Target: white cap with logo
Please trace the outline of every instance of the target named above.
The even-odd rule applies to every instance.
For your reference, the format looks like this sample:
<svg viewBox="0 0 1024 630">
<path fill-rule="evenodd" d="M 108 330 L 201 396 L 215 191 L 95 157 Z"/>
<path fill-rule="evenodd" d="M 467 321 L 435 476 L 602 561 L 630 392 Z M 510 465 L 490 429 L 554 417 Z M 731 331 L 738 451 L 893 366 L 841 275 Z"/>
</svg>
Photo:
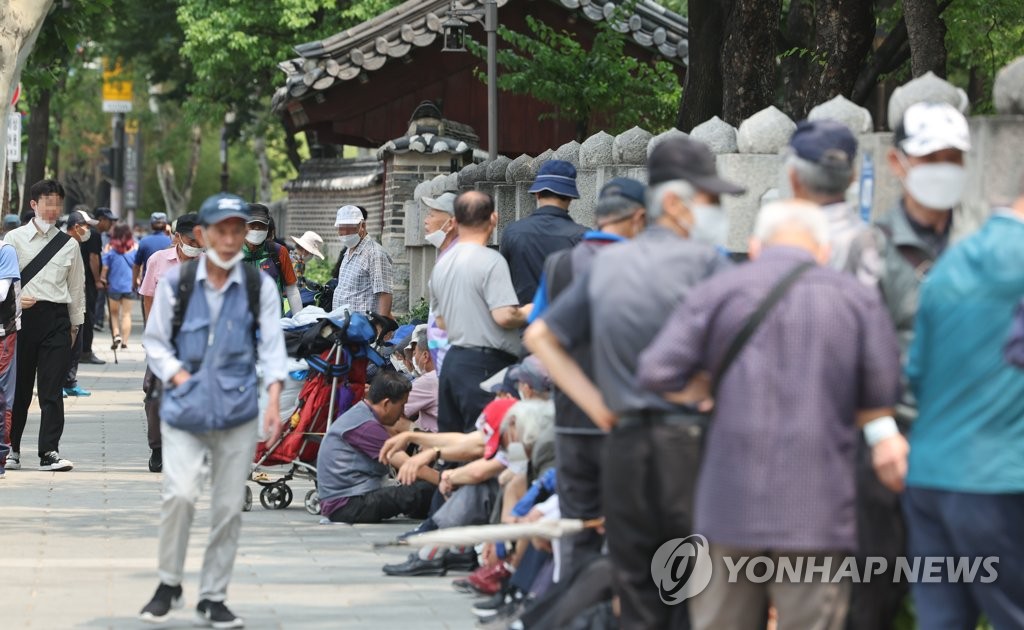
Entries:
<svg viewBox="0 0 1024 630">
<path fill-rule="evenodd" d="M 896 145 L 908 156 L 920 157 L 946 149 L 955 149 L 966 152 L 971 148 L 969 127 L 965 116 L 949 103 L 920 102 L 910 106 L 905 112 L 902 120 L 897 127 L 895 134 Z"/>
<path fill-rule="evenodd" d="M 358 207 L 351 205 L 345 205 L 338 209 L 336 216 L 335 227 L 348 226 L 356 226 L 364 220 L 362 212 Z"/>
</svg>

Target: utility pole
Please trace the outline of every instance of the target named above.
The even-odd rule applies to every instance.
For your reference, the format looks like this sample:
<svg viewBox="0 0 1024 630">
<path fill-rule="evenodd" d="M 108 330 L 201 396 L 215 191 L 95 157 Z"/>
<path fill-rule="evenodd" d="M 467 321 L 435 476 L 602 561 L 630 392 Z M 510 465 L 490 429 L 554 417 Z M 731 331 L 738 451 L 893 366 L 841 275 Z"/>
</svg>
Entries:
<svg viewBox="0 0 1024 630">
<path fill-rule="evenodd" d="M 113 131 L 113 176 L 111 180 L 111 211 L 116 217 L 121 218 L 124 210 L 123 197 L 123 178 L 124 150 L 125 140 L 124 136 L 125 114 L 119 112 L 114 114 L 112 123 Z"/>
<path fill-rule="evenodd" d="M 495 160 L 497 156 L 498 134 L 497 91 L 497 63 L 496 59 L 498 18 L 498 6 L 496 0 L 485 0 L 485 31 L 487 35 L 488 116 L 488 152 L 489 160 Z"/>
</svg>

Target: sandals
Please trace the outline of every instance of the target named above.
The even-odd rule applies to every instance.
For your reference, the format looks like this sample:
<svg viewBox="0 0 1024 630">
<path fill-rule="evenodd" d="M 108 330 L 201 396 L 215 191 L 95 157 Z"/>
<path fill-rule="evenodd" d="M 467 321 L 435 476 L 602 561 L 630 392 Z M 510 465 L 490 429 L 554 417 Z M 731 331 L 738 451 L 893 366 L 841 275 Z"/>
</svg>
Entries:
<svg viewBox="0 0 1024 630">
<path fill-rule="evenodd" d="M 120 347 L 123 348 L 127 347 L 123 343 L 120 335 L 115 335 L 111 348 L 112 350 L 116 350 Z"/>
</svg>

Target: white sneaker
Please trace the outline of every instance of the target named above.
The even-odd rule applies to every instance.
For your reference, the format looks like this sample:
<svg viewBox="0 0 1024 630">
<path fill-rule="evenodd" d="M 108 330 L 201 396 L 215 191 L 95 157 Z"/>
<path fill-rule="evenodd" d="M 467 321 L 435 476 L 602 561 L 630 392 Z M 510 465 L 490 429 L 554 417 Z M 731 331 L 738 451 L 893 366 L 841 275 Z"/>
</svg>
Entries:
<svg viewBox="0 0 1024 630">
<path fill-rule="evenodd" d="M 20 457 L 20 453 L 11 451 L 8 455 L 5 467 L 9 470 L 17 470 L 21 469 Z"/>
<path fill-rule="evenodd" d="M 62 472 L 72 470 L 73 466 L 73 462 L 60 457 L 57 451 L 50 451 L 40 458 L 40 470 L 47 471 L 58 471 Z"/>
</svg>

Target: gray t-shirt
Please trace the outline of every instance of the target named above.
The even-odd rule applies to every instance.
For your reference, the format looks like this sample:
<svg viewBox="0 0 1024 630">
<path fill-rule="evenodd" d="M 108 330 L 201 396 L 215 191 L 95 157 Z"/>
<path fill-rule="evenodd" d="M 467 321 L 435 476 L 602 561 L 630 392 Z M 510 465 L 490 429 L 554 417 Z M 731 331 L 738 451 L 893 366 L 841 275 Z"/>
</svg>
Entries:
<svg viewBox="0 0 1024 630">
<path fill-rule="evenodd" d="M 576 278 L 571 286 L 558 296 L 541 318 L 570 352 L 587 341 L 592 342 L 594 379 L 610 409 L 617 414 L 647 410 L 671 411 L 680 409 L 657 394 L 637 387 L 635 381 L 638 358 L 662 328 L 669 316 L 694 285 L 729 265 L 728 259 L 711 246 L 687 240 L 660 226 L 648 228 L 632 241 L 607 248 L 598 253 L 589 272 Z"/>
<path fill-rule="evenodd" d="M 430 311 L 442 316 L 451 346 L 472 346 L 498 349 L 517 356 L 521 352 L 520 331 L 503 329 L 492 319 L 491 310 L 507 306 L 518 306 L 519 302 L 511 278 L 507 262 L 498 252 L 476 244 L 460 243 L 451 248 L 436 265 L 430 279 Z"/>
</svg>

